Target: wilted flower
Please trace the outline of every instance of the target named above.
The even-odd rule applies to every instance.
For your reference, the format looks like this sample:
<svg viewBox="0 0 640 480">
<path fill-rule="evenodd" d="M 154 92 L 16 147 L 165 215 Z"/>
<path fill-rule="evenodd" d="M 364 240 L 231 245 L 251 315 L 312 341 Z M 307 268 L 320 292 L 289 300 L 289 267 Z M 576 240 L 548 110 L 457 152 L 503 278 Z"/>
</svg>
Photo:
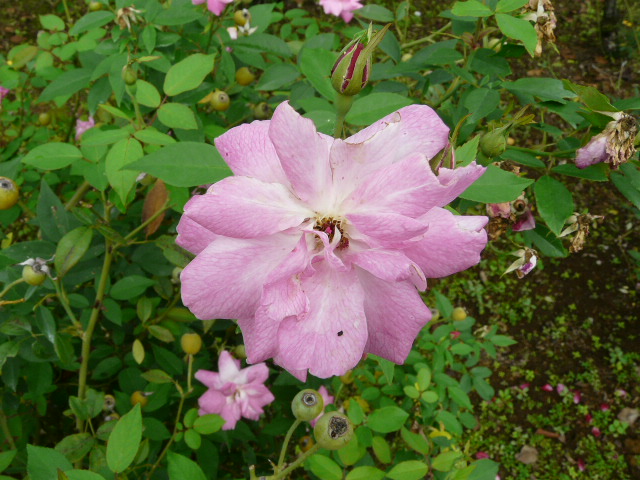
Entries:
<svg viewBox="0 0 640 480">
<path fill-rule="evenodd" d="M 511 226 L 512 230 L 516 232 L 530 230 L 535 228 L 535 220 L 529 203 L 523 192 L 517 199 L 511 202 L 486 204 L 487 213 L 491 219 L 488 228 L 491 240 L 498 238 L 501 234 L 505 232 L 508 226 Z"/>
<path fill-rule="evenodd" d="M 576 166 L 579 168 L 585 168 L 598 163 L 607 163 L 611 164 L 613 169 L 617 169 L 621 164 L 627 162 L 636 150 L 634 144 L 636 136 L 638 132 L 638 124 L 633 116 L 618 112 L 612 115 L 614 120 L 608 123 L 604 130 L 599 134 L 594 136 L 587 145 L 577 150 L 576 155 Z"/>
<path fill-rule="evenodd" d="M 86 131 L 94 127 L 95 125 L 95 119 L 91 116 L 85 121 L 79 118 L 76 121 L 76 141 L 78 141 Z"/>
<path fill-rule="evenodd" d="M 10 93 L 10 89 L 0 86 L 0 102 Z"/>
<path fill-rule="evenodd" d="M 194 5 L 198 5 L 202 4 L 206 1 L 208 10 L 213 13 L 219 17 L 226 7 L 226 5 L 233 2 L 233 0 L 191 0 Z"/>
<path fill-rule="evenodd" d="M 313 122 L 300 116 L 286 101 L 277 107 L 271 120 L 237 126 L 216 139 L 217 148 L 235 175 L 212 185 L 206 194 L 192 197 L 178 226 L 177 244 L 198 255 L 181 274 L 183 303 L 200 319 L 238 318 L 250 364 L 273 357 L 275 362 L 303 380 L 309 371 L 320 378 L 343 374 L 357 364 L 365 352 L 403 363 L 417 334 L 432 316 L 417 291 L 426 289 L 426 278 L 444 277 L 476 265 L 486 244 L 485 216 L 457 216 L 442 208 L 458 196 L 486 170 L 475 163 L 453 170 L 443 168 L 436 177 L 427 161 L 448 145 L 448 128 L 430 107 L 414 104 L 391 114 L 344 141 L 317 132 Z"/>
<path fill-rule="evenodd" d="M 257 31 L 258 27 L 251 27 L 248 21 L 242 26 L 238 26 L 228 27 L 227 30 L 231 39 L 236 40 L 240 36 L 248 36 L 252 34 Z"/>
<path fill-rule="evenodd" d="M 53 257 L 47 260 L 37 257 L 35 258 L 30 258 L 23 262 L 16 264 L 22 266 L 30 266 L 35 272 L 39 273 L 43 273 L 55 280 L 55 278 L 51 277 L 51 270 L 47 264 L 52 261 L 53 261 Z"/>
<path fill-rule="evenodd" d="M 348 96 L 352 96 L 358 94 L 367 84 L 371 71 L 372 54 L 382 40 L 389 27 L 388 25 L 381 30 L 373 34 L 372 25 L 367 32 L 359 35 L 344 48 L 331 71 L 331 80 L 334 90 L 343 95 Z"/>
<path fill-rule="evenodd" d="M 535 50 L 535 55 L 540 56 L 542 52 L 542 44 L 543 40 L 550 42 L 555 42 L 555 36 L 554 32 L 557 22 L 553 6 L 549 0 L 529 0 L 529 4 L 525 6 L 524 13 L 524 19 L 534 22 L 534 26 L 538 37 L 538 41 Z"/>
<path fill-rule="evenodd" d="M 603 219 L 603 216 L 586 214 L 574 213 L 567 221 L 568 226 L 560 233 L 559 237 L 562 238 L 572 233 L 577 232 L 572 240 L 570 247 L 570 252 L 575 253 L 583 249 L 586 239 L 590 231 L 590 227 L 596 220 Z"/>
<path fill-rule="evenodd" d="M 275 398 L 264 384 L 268 377 L 269 373 L 268 367 L 263 362 L 243 369 L 240 368 L 240 361 L 233 358 L 229 352 L 222 350 L 218 362 L 218 372 L 198 370 L 194 377 L 209 388 L 198 400 L 200 415 L 211 414 L 218 414 L 226 421 L 222 430 L 229 430 L 234 429 L 238 420 L 242 417 L 253 420 L 258 420 L 263 411 L 263 407 L 272 402 Z"/>
<path fill-rule="evenodd" d="M 332 396 L 323 384 L 318 390 L 318 391 L 322 397 L 324 407 L 321 413 L 314 419 L 310 421 L 311 426 L 314 427 L 318 420 L 324 413 L 326 406 L 333 403 L 335 398 Z"/>
<path fill-rule="evenodd" d="M 533 270 L 537 264 L 537 255 L 535 251 L 526 247 L 511 254 L 519 258 L 513 262 L 504 273 L 504 274 L 516 271 L 517 277 L 522 278 Z"/>
<path fill-rule="evenodd" d="M 324 13 L 342 17 L 344 21 L 348 23 L 354 16 L 352 12 L 357 10 L 363 7 L 359 0 L 320 0 L 320 5 L 324 8 Z"/>
<path fill-rule="evenodd" d="M 121 29 L 131 30 L 131 23 L 136 24 L 138 21 L 137 15 L 143 12 L 132 7 L 125 7 L 118 10 L 116 16 L 116 21 Z"/>
</svg>

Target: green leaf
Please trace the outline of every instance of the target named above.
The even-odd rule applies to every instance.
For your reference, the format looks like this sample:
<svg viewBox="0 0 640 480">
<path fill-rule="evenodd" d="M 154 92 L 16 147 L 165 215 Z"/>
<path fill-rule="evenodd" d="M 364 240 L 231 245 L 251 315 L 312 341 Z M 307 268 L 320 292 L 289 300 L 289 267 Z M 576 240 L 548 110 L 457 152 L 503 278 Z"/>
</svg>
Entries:
<svg viewBox="0 0 640 480">
<path fill-rule="evenodd" d="M 206 55 L 197 53 L 189 56 L 171 67 L 166 75 L 163 88 L 165 93 L 170 96 L 174 96 L 187 91 L 192 90 L 200 86 L 208 74 L 212 73 L 215 59 L 215 55 Z"/>
<path fill-rule="evenodd" d="M 158 118 L 165 126 L 172 128 L 177 128 L 185 130 L 193 130 L 198 128 L 197 122 L 194 113 L 188 106 L 177 103 L 167 103 L 158 108 Z"/>
<path fill-rule="evenodd" d="M 495 50 L 484 48 L 480 48 L 472 53 L 469 69 L 483 75 L 494 75 L 502 77 L 509 76 L 512 72 L 510 66 L 507 60 L 501 56 Z"/>
<path fill-rule="evenodd" d="M 491 113 L 499 106 L 500 100 L 500 93 L 496 90 L 485 88 L 479 88 L 471 91 L 471 93 L 465 97 L 464 105 L 472 114 L 470 118 L 470 122 L 477 122 Z"/>
<path fill-rule="evenodd" d="M 296 67 L 290 64 L 278 63 L 271 66 L 264 72 L 255 88 L 257 90 L 266 91 L 277 90 L 294 81 L 300 77 L 300 73 Z"/>
<path fill-rule="evenodd" d="M 168 474 L 170 480 L 207 480 L 207 478 L 198 464 L 190 459 L 186 457 L 173 452 L 170 449 L 167 455 L 168 465 Z"/>
<path fill-rule="evenodd" d="M 499 470 L 499 464 L 489 459 L 483 459 L 470 464 L 475 467 L 475 469 L 468 478 L 468 480 L 494 480 L 498 474 Z"/>
<path fill-rule="evenodd" d="M 322 480 L 342 480 L 342 468 L 327 456 L 317 454 L 312 456 L 305 462 L 305 466 L 310 469 L 313 474 L 317 476 Z"/>
<path fill-rule="evenodd" d="M 40 193 L 37 206 L 37 220 L 43 236 L 45 240 L 59 241 L 67 231 L 78 223 L 74 219 L 64 208 L 62 203 L 46 182 L 45 178 L 42 177 Z"/>
<path fill-rule="evenodd" d="M 193 427 L 197 432 L 203 435 L 206 435 L 214 433 L 220 430 L 226 421 L 219 415 L 215 414 L 208 414 L 206 415 L 200 416 L 194 421 Z"/>
<path fill-rule="evenodd" d="M 257 54 L 262 54 L 266 52 L 272 53 L 281 57 L 288 58 L 292 56 L 292 51 L 289 45 L 277 36 L 263 33 L 256 33 L 249 36 L 241 36 L 236 40 L 231 43 L 233 49 L 239 46 L 239 50 L 243 50 L 253 52 Z"/>
<path fill-rule="evenodd" d="M 504 35 L 510 38 L 521 41 L 531 56 L 534 56 L 538 40 L 537 34 L 535 28 L 529 21 L 506 14 L 499 13 L 495 15 L 498 26 Z"/>
<path fill-rule="evenodd" d="M 633 171 L 635 170 L 637 176 L 637 168 L 630 164 L 626 164 L 621 167 L 620 171 L 611 173 L 611 178 L 614 184 L 617 188 L 636 208 L 640 209 L 640 189 L 634 179 Z"/>
<path fill-rule="evenodd" d="M 79 69 L 73 69 L 65 72 L 52 81 L 43 91 L 40 96 L 38 101 L 41 103 L 47 102 L 61 96 L 69 96 L 89 86 L 91 76 L 93 72 L 93 68 L 81 68 Z"/>
<path fill-rule="evenodd" d="M 79 462 L 84 456 L 90 452 L 94 445 L 95 441 L 91 434 L 87 433 L 71 434 L 64 438 L 55 446 L 55 450 L 63 454 L 71 462 Z"/>
<path fill-rule="evenodd" d="M 143 80 L 138 79 L 136 82 L 136 100 L 142 105 L 153 108 L 157 108 L 161 104 L 161 99 L 160 95 L 155 86 L 148 82 Z"/>
<path fill-rule="evenodd" d="M 396 406 L 388 406 L 376 410 L 369 415 L 367 422 L 368 427 L 372 430 L 381 433 L 388 433 L 400 430 L 409 415 L 408 413 Z"/>
<path fill-rule="evenodd" d="M 4 471 L 11 463 L 15 457 L 17 453 L 17 450 L 7 450 L 9 451 L 1 452 L 0 455 L 0 472 Z"/>
<path fill-rule="evenodd" d="M 482 3 L 478 0 L 470 0 L 462 2 L 459 1 L 455 3 L 452 9 L 452 13 L 457 16 L 480 17 L 487 17 L 492 15 L 493 11 L 487 6 Z"/>
<path fill-rule="evenodd" d="M 543 176 L 538 180 L 534 186 L 534 190 L 538 211 L 549 227 L 551 231 L 558 235 L 560 234 L 565 222 L 573 213 L 575 209 L 572 193 L 562 183 L 548 176 Z"/>
<path fill-rule="evenodd" d="M 141 441 L 142 427 L 142 418 L 139 404 L 136 404 L 129 412 L 120 418 L 110 435 L 108 440 L 106 452 L 106 458 L 107 464 L 110 470 L 115 473 L 120 473 L 127 469 L 134 459 Z"/>
<path fill-rule="evenodd" d="M 535 157 L 533 154 L 525 152 L 510 148 L 506 148 L 508 149 L 501 155 L 501 159 L 508 159 L 520 164 L 535 168 L 545 168 L 546 164 L 542 161 Z"/>
<path fill-rule="evenodd" d="M 103 476 L 91 471 L 73 469 L 75 470 L 69 470 L 64 473 L 68 478 L 68 480 L 105 480 Z"/>
<path fill-rule="evenodd" d="M 460 387 L 447 387 L 448 394 L 451 399 L 458 404 L 458 406 L 467 408 L 472 410 L 472 405 L 469 397 Z"/>
<path fill-rule="evenodd" d="M 190 429 L 184 432 L 184 440 L 188 447 L 194 450 L 198 450 L 200 447 L 202 442 L 202 438 L 200 434 L 194 430 Z"/>
<path fill-rule="evenodd" d="M 134 133 L 134 137 L 144 143 L 152 145 L 167 145 L 172 144 L 177 142 L 173 137 L 158 131 L 154 127 L 149 127 L 142 130 L 137 131 Z"/>
<path fill-rule="evenodd" d="M 455 158 L 457 166 L 465 166 L 469 164 L 476 159 L 480 137 L 480 135 L 478 135 L 472 139 L 468 141 L 464 144 L 455 148 Z"/>
<path fill-rule="evenodd" d="M 392 383 L 394 375 L 395 367 L 394 363 L 384 358 L 373 355 L 368 356 L 377 361 L 384 375 L 388 385 Z"/>
<path fill-rule="evenodd" d="M 346 118 L 346 122 L 359 126 L 368 125 L 401 108 L 412 104 L 413 100 L 404 96 L 394 93 L 386 93 L 375 93 L 362 97 L 357 98 L 354 102 Z"/>
<path fill-rule="evenodd" d="M 136 140 L 132 138 L 128 138 L 120 141 L 113 145 L 107 155 L 105 165 L 105 172 L 110 185 L 114 188 L 123 203 L 126 204 L 127 198 L 134 186 L 139 172 L 123 169 L 124 167 L 129 166 L 144 155 L 141 144 Z"/>
<path fill-rule="evenodd" d="M 330 78 L 330 73 L 337 58 L 336 54 L 327 50 L 303 48 L 299 56 L 299 66 L 302 73 L 311 84 L 322 96 L 331 101 L 335 100 L 336 93 L 332 86 Z"/>
<path fill-rule="evenodd" d="M 144 171 L 161 179 L 169 185 L 180 187 L 191 187 L 216 182 L 232 174 L 216 148 L 208 144 L 195 142 L 180 142 L 163 148 L 144 157 L 128 167 L 140 171 Z M 181 161 L 177 162 L 178 157 Z"/>
<path fill-rule="evenodd" d="M 419 370 L 417 376 L 417 382 L 419 387 L 421 391 L 426 391 L 429 386 L 431 382 L 431 371 L 429 367 L 424 367 Z"/>
<path fill-rule="evenodd" d="M 54 170 L 66 167 L 83 158 L 81 151 L 76 147 L 66 143 L 54 142 L 44 144 L 36 147 L 32 150 L 22 159 L 23 163 L 33 166 L 42 170 Z"/>
<path fill-rule="evenodd" d="M 171 343 L 175 342 L 175 338 L 169 329 L 158 325 L 150 325 L 148 328 L 149 333 L 154 337 L 166 343 Z"/>
<path fill-rule="evenodd" d="M 115 19 L 115 15 L 109 11 L 98 11 L 89 13 L 78 20 L 74 26 L 69 31 L 70 35 L 77 36 L 82 33 L 89 30 L 100 27 L 109 23 Z"/>
<path fill-rule="evenodd" d="M 609 168 L 603 162 L 583 169 L 581 169 L 572 164 L 567 163 L 567 164 L 558 165 L 552 168 L 553 172 L 573 177 L 582 178 L 594 181 L 603 182 L 608 181 L 607 173 Z"/>
<path fill-rule="evenodd" d="M 122 278 L 111 287 L 110 294 L 111 297 L 117 300 L 127 300 L 140 295 L 149 287 L 155 284 L 154 280 L 138 275 L 133 275 Z"/>
<path fill-rule="evenodd" d="M 372 440 L 372 448 L 378 460 L 382 463 L 391 463 L 392 459 L 390 446 L 387 441 L 383 437 L 379 436 L 375 436 Z"/>
<path fill-rule="evenodd" d="M 57 246 L 54 262 L 57 277 L 62 277 L 72 268 L 73 268 L 84 255 L 90 246 L 93 235 L 93 230 L 88 227 L 78 227 L 64 235 Z"/>
<path fill-rule="evenodd" d="M 575 84 L 565 79 L 564 85 L 570 90 L 577 94 L 580 101 L 584 103 L 590 110 L 601 112 L 618 112 L 619 110 L 613 106 L 607 96 L 601 93 L 593 86 L 586 86 Z"/>
<path fill-rule="evenodd" d="M 489 340 L 495 345 L 501 347 L 505 347 L 516 344 L 517 342 L 511 338 L 507 336 L 503 335 L 495 335 L 489 338 Z"/>
<path fill-rule="evenodd" d="M 410 431 L 403 427 L 401 430 L 401 435 L 403 439 L 407 444 L 411 448 L 419 453 L 424 455 L 428 455 L 430 451 L 429 443 L 426 438 L 419 434 Z"/>
<path fill-rule="evenodd" d="M 346 475 L 346 480 L 382 480 L 386 474 L 378 468 L 371 466 L 361 466 L 355 468 Z"/>
<path fill-rule="evenodd" d="M 351 466 L 357 463 L 364 455 L 366 451 L 365 449 L 360 447 L 359 444 L 357 435 L 354 435 L 350 441 L 344 446 L 337 451 L 338 456 L 343 465 Z"/>
<path fill-rule="evenodd" d="M 499 1 L 496 7 L 496 12 L 505 13 L 522 8 L 525 4 L 529 3 L 529 0 L 499 0 Z"/>
<path fill-rule="evenodd" d="M 353 12 L 358 16 L 376 22 L 386 23 L 395 21 L 395 17 L 392 11 L 382 6 L 373 4 L 369 4 Z"/>
<path fill-rule="evenodd" d="M 492 386 L 483 379 L 479 377 L 473 377 L 473 385 L 478 393 L 484 400 L 488 401 L 492 399 L 495 395 L 495 391 Z"/>
<path fill-rule="evenodd" d="M 561 240 L 544 225 L 538 224 L 534 230 L 522 232 L 527 241 L 533 243 L 538 250 L 546 256 L 557 258 L 567 257 L 568 253 Z"/>
<path fill-rule="evenodd" d="M 49 14 L 47 15 L 40 15 L 39 17 L 41 25 L 47 30 L 57 31 L 61 31 L 65 30 L 65 23 L 61 18 L 56 15 Z"/>
<path fill-rule="evenodd" d="M 97 128 L 92 128 L 83 134 L 81 139 L 82 147 L 93 146 L 99 146 L 110 145 L 127 138 L 130 136 L 130 132 L 126 129 L 123 128 L 119 129 L 102 130 Z"/>
<path fill-rule="evenodd" d="M 173 383 L 173 380 L 171 376 L 162 370 L 157 369 L 153 369 L 146 372 L 141 375 L 144 379 L 151 383 L 163 384 L 166 383 Z"/>
<path fill-rule="evenodd" d="M 493 165 L 489 165 L 483 175 L 459 196 L 462 198 L 478 202 L 487 203 L 496 203 L 509 202 L 518 198 L 524 189 L 528 187 L 534 181 L 530 179 L 520 177 L 514 173 L 503 170 Z"/>
<path fill-rule="evenodd" d="M 462 457 L 462 453 L 455 451 L 450 451 L 439 454 L 433 461 L 432 464 L 432 468 L 439 471 L 446 472 L 450 471 L 453 467 L 456 462 Z"/>
<path fill-rule="evenodd" d="M 65 471 L 74 468 L 63 454 L 53 449 L 49 448 L 27 445 L 27 470 L 30 480 L 51 480 L 57 478 L 58 469 Z"/>
<path fill-rule="evenodd" d="M 503 87 L 515 94 L 519 95 L 532 96 L 538 97 L 544 101 L 549 100 L 561 103 L 565 103 L 565 99 L 577 96 L 572 92 L 565 89 L 562 81 L 550 78 L 521 78 L 515 81 L 503 83 Z M 527 100 L 527 103 L 531 103 L 532 100 Z"/>
<path fill-rule="evenodd" d="M 416 480 L 424 478 L 428 471 L 428 467 L 424 462 L 416 460 L 410 460 L 396 464 L 385 476 L 394 480 Z"/>
</svg>

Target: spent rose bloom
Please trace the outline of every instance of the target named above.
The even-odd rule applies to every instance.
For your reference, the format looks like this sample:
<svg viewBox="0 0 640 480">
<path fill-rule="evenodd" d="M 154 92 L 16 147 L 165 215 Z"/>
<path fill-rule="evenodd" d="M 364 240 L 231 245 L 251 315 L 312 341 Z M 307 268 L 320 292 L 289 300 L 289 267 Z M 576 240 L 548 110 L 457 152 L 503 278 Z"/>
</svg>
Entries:
<svg viewBox="0 0 640 480">
<path fill-rule="evenodd" d="M 577 150 L 575 163 L 578 168 L 585 168 L 598 163 L 610 163 L 613 169 L 617 169 L 621 164 L 626 162 L 632 157 L 636 150 L 634 145 L 636 136 L 638 132 L 638 124 L 633 116 L 618 112 L 612 115 L 614 120 L 608 123 L 604 130 L 599 134 L 592 137 L 588 144 Z"/>
<path fill-rule="evenodd" d="M 76 140 L 79 140 L 85 132 L 95 126 L 95 122 L 94 118 L 90 116 L 88 120 L 85 121 L 79 118 L 76 121 Z"/>
<path fill-rule="evenodd" d="M 191 0 L 194 5 L 198 5 L 202 4 L 206 1 L 208 10 L 213 13 L 217 16 L 220 16 L 226 7 L 226 5 L 233 2 L 233 0 Z"/>
<path fill-rule="evenodd" d="M 277 107 L 271 120 L 237 126 L 216 139 L 217 148 L 235 175 L 212 185 L 204 195 L 192 196 L 178 225 L 177 243 L 198 256 L 181 273 L 183 303 L 200 319 L 238 319 L 250 364 L 270 359 L 304 381 L 308 371 L 321 378 L 343 374 L 357 365 L 365 352 L 403 363 L 417 334 L 432 316 L 417 290 L 426 290 L 426 278 L 444 277 L 476 265 L 487 242 L 485 216 L 457 216 L 442 207 L 457 197 L 486 170 L 474 163 L 454 170 L 442 168 L 436 177 L 428 161 L 448 145 L 448 128 L 430 107 L 419 105 L 405 107 L 343 141 L 317 132 L 312 120 L 301 117 L 286 101 Z"/>
<path fill-rule="evenodd" d="M 272 402 L 275 398 L 264 384 L 269 374 L 268 367 L 263 362 L 243 369 L 240 368 L 240 361 L 233 358 L 229 352 L 222 350 L 218 362 L 218 372 L 198 370 L 194 377 L 209 388 L 198 400 L 200 415 L 211 414 L 218 414 L 226 421 L 222 430 L 229 430 L 234 429 L 238 420 L 242 417 L 253 420 L 258 420 L 263 411 L 263 407 Z"/>
<path fill-rule="evenodd" d="M 354 15 L 351 13 L 363 7 L 359 0 L 320 0 L 320 4 L 323 8 L 325 13 L 336 16 L 340 16 L 346 23 L 350 22 Z"/>
<path fill-rule="evenodd" d="M 10 93 L 10 89 L 0 86 L 0 102 Z"/>
<path fill-rule="evenodd" d="M 324 412 L 327 405 L 333 404 L 335 397 L 330 394 L 326 387 L 323 384 L 318 390 L 323 400 L 324 407 L 321 413 L 314 419 L 309 422 L 313 428 L 317 422 Z"/>
</svg>

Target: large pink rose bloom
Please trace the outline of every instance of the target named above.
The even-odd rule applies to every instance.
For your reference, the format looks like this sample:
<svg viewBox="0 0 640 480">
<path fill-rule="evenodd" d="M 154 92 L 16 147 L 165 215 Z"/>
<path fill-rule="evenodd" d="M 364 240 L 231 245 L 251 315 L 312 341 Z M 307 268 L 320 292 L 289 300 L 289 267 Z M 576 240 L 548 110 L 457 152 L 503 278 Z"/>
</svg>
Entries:
<svg viewBox="0 0 640 480">
<path fill-rule="evenodd" d="M 213 13 L 219 17 L 226 7 L 226 5 L 233 2 L 233 0 L 192 0 L 192 4 L 197 5 L 202 4 L 206 1 L 208 10 Z"/>
<path fill-rule="evenodd" d="M 357 10 L 363 7 L 359 0 L 320 0 L 320 4 L 323 8 L 325 13 L 337 16 L 341 16 L 345 22 L 349 23 L 354 16 L 352 12 Z"/>
<path fill-rule="evenodd" d="M 401 364 L 405 360 L 419 331 L 432 317 L 417 290 L 426 290 L 426 278 L 444 277 L 477 264 L 487 241 L 484 216 L 457 216 L 442 207 L 451 202 L 481 175 L 485 168 L 474 164 L 453 170 L 443 169 L 435 176 L 428 161 L 448 144 L 448 128 L 430 107 L 419 105 L 406 106 L 344 141 L 317 132 L 313 122 L 300 116 L 286 101 L 277 108 L 271 120 L 237 126 L 216 139 L 216 146 L 235 174 L 211 186 L 205 194 L 192 197 L 178 226 L 177 243 L 198 256 L 181 273 L 183 303 L 200 319 L 239 319 L 250 364 L 270 358 L 304 381 L 307 371 L 322 378 L 346 373 L 368 352 Z"/>
<path fill-rule="evenodd" d="M 226 422 L 223 427 L 223 431 L 234 429 L 238 420 L 242 417 L 253 420 L 258 420 L 263 411 L 263 407 L 274 401 L 274 397 L 264 384 L 269 374 L 268 367 L 263 362 L 240 370 L 240 361 L 233 358 L 229 352 L 223 351 L 220 355 L 218 362 L 218 373 L 201 369 L 195 373 L 195 378 L 207 386 L 208 390 L 198 399 L 200 415 L 211 414 L 219 414 Z"/>
</svg>

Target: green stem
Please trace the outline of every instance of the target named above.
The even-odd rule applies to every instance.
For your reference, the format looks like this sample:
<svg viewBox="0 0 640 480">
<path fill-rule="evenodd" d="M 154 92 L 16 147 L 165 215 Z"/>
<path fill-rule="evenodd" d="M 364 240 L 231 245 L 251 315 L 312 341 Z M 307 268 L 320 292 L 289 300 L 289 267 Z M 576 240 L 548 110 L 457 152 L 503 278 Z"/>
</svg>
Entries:
<svg viewBox="0 0 640 480">
<path fill-rule="evenodd" d="M 164 205 L 150 217 L 135 229 L 128 234 L 128 235 L 123 238 L 128 241 L 132 238 L 139 232 L 145 228 L 150 224 L 160 215 L 166 211 L 169 207 L 169 201 L 166 201 Z"/>
<path fill-rule="evenodd" d="M 560 157 L 574 153 L 575 151 L 574 149 L 570 150 L 566 150 L 550 152 L 546 152 L 522 147 L 508 147 L 511 149 L 524 152 L 529 153 L 536 155 L 543 156 Z"/>
<path fill-rule="evenodd" d="M 423 38 L 406 43 L 401 45 L 402 50 L 403 49 L 414 46 L 424 43 L 432 41 L 435 37 L 441 34 L 451 26 L 451 22 L 449 22 L 440 29 Z"/>
<path fill-rule="evenodd" d="M 76 191 L 72 197 L 65 205 L 65 210 L 68 211 L 80 202 L 86 193 L 90 190 L 91 186 L 90 182 L 84 181 Z"/>
<path fill-rule="evenodd" d="M 345 118 L 351 107 L 354 99 L 353 96 L 348 96 L 337 93 L 335 102 L 336 110 L 336 124 L 334 132 L 334 138 L 340 138 L 342 135 Z"/>
<path fill-rule="evenodd" d="M 87 380 L 89 359 L 91 350 L 91 344 L 92 336 L 99 318 L 106 289 L 109 278 L 110 271 L 113 255 L 113 251 L 110 240 L 106 240 L 105 255 L 101 274 L 94 303 L 88 325 L 82 336 L 82 344 L 81 365 L 79 374 L 78 397 L 81 401 L 85 398 L 87 387 Z M 78 418 L 76 421 L 76 425 L 79 432 L 84 431 L 84 421 Z"/>
<path fill-rule="evenodd" d="M 174 441 L 178 432 L 178 426 L 181 416 L 184 403 L 186 395 L 180 391 L 181 397 L 179 404 L 173 431 L 172 435 L 151 469 L 147 477 L 147 480 L 151 479 L 152 475 L 157 468 L 164 457 L 167 453 L 170 447 Z"/>
<path fill-rule="evenodd" d="M 72 20 L 68 6 L 67 1 L 68 0 L 62 0 L 63 5 L 68 22 L 71 23 L 72 21 Z"/>
<path fill-rule="evenodd" d="M 205 53 L 208 53 L 212 40 L 213 34 L 216 29 L 215 27 L 218 19 L 219 18 L 212 13 L 210 13 L 210 15 L 209 32 L 205 49 Z"/>
<path fill-rule="evenodd" d="M 193 358 L 194 358 L 192 354 L 188 354 L 188 367 L 187 388 L 187 394 L 189 394 L 193 391 L 192 384 L 192 378 L 193 362 Z"/>
<path fill-rule="evenodd" d="M 21 283 L 25 282 L 25 281 L 21 276 L 20 278 L 12 282 L 5 287 L 0 293 L 0 298 L 4 297 L 4 295 L 8 293 L 13 287 Z"/>
<path fill-rule="evenodd" d="M 297 427 L 300 425 L 301 421 L 296 419 L 291 426 L 286 434 L 281 450 L 279 457 L 278 463 L 275 469 L 276 474 L 281 470 L 284 464 L 284 461 L 287 448 L 292 435 Z"/>
<path fill-rule="evenodd" d="M 319 444 L 315 444 L 312 448 L 305 452 L 292 463 L 285 469 L 280 472 L 275 474 L 271 476 L 266 477 L 266 480 L 278 480 L 286 478 L 291 471 L 298 467 L 302 465 L 306 459 L 317 452 L 320 448 Z"/>
<path fill-rule="evenodd" d="M 56 289 L 57 296 L 65 311 L 69 317 L 71 321 L 76 328 L 82 329 L 82 325 L 77 319 L 77 318 L 71 309 L 64 287 L 60 279 L 57 279 L 53 282 Z"/>
</svg>

